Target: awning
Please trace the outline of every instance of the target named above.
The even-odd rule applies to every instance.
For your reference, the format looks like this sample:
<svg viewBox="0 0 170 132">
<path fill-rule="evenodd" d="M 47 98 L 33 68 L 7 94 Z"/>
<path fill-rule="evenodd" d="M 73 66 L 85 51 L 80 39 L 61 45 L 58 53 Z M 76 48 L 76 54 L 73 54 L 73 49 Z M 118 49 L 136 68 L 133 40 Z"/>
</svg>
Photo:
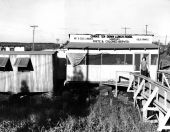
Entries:
<svg viewBox="0 0 170 132">
<path fill-rule="evenodd" d="M 21 67 L 27 67 L 30 60 L 30 58 L 17 58 L 14 64 L 14 66 Z"/>
<path fill-rule="evenodd" d="M 79 65 L 86 55 L 86 53 L 67 53 L 67 56 L 72 66 L 76 66 Z"/>
<path fill-rule="evenodd" d="M 0 57 L 0 67 L 4 67 L 2 68 L 6 67 L 7 63 L 9 58 L 5 57 Z"/>
</svg>

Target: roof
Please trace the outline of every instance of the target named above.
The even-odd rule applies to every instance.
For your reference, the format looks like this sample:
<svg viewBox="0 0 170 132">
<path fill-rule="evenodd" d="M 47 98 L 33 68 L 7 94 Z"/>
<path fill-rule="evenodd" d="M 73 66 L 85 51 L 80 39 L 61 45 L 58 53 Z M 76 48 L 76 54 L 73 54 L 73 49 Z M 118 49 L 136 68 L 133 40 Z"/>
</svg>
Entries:
<svg viewBox="0 0 170 132">
<path fill-rule="evenodd" d="M 44 55 L 48 54 L 51 55 L 56 53 L 58 51 L 55 50 L 53 51 L 0 51 L 0 55 Z"/>
<path fill-rule="evenodd" d="M 72 42 L 68 43 L 65 47 L 65 48 L 70 49 L 88 49 L 86 48 L 91 49 L 100 49 L 111 50 L 115 49 L 113 50 L 117 49 L 121 50 L 132 49 L 158 49 L 158 46 L 154 44 L 142 44 L 144 43 L 138 44 L 132 44 L 126 43 L 122 44 L 108 43 L 110 44 L 102 43 L 85 43 L 75 42 Z"/>
<path fill-rule="evenodd" d="M 32 45 L 32 43 L 20 42 L 0 42 L 0 47 L 25 47 L 25 50 L 30 51 L 32 48 L 33 43 Z M 36 43 L 38 42 L 34 43 L 34 48 L 37 52 L 38 51 L 45 49 L 55 49 L 59 48 L 59 44 L 55 43 Z"/>
<path fill-rule="evenodd" d="M 0 42 L 0 46 L 19 46 L 32 45 L 32 43 L 22 42 Z M 56 45 L 58 44 L 54 43 L 43 43 L 38 42 L 34 43 L 36 45 L 40 44 L 41 45 L 45 45 L 43 44 L 48 45 L 52 44 L 53 46 L 53 44 Z"/>
</svg>

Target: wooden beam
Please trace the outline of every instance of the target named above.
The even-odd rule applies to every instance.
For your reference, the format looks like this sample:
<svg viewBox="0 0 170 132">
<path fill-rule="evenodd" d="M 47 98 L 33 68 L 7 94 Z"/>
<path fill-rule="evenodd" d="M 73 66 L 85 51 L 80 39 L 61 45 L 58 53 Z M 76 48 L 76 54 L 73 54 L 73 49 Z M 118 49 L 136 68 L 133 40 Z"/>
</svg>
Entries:
<svg viewBox="0 0 170 132">
<path fill-rule="evenodd" d="M 134 90 L 130 90 L 131 87 L 134 87 L 132 86 L 134 81 L 134 76 L 131 76 L 130 78 L 129 85 L 127 89 L 127 92 L 134 92 Z"/>
<path fill-rule="evenodd" d="M 158 91 L 158 87 L 155 87 L 155 88 L 152 93 L 149 97 L 147 101 L 146 102 L 143 107 L 143 111 L 146 111 L 151 102 L 156 95 Z"/>
<path fill-rule="evenodd" d="M 135 93 L 134 94 L 134 98 L 133 96 L 134 100 L 136 100 L 137 95 L 139 94 L 142 89 L 145 82 L 145 80 L 143 79 Z"/>
</svg>

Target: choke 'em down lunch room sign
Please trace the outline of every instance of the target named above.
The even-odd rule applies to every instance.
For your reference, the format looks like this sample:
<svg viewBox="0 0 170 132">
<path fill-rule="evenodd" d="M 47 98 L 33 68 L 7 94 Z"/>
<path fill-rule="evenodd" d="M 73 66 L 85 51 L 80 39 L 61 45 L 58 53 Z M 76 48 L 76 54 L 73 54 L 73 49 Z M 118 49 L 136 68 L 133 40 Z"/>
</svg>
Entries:
<svg viewBox="0 0 170 132">
<path fill-rule="evenodd" d="M 94 43 L 113 43 L 111 44 L 116 43 L 114 44 L 123 43 L 146 43 L 151 44 L 153 40 L 153 36 L 155 35 L 147 35 L 133 34 L 135 35 L 129 34 L 126 35 L 122 34 L 70 34 L 69 36 L 70 42 L 77 42 Z"/>
</svg>

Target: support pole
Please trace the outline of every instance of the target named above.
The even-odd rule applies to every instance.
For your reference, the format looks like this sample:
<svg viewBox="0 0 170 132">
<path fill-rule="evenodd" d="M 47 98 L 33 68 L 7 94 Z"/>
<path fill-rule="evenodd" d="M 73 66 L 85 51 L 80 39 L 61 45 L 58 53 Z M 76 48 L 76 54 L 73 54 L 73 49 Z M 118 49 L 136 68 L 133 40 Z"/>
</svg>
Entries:
<svg viewBox="0 0 170 132">
<path fill-rule="evenodd" d="M 34 40 L 35 32 L 35 28 L 39 26 L 36 25 L 31 25 L 33 26 L 29 26 L 33 28 L 33 40 L 32 44 L 33 42 L 32 48 L 33 52 L 35 49 Z"/>
</svg>

